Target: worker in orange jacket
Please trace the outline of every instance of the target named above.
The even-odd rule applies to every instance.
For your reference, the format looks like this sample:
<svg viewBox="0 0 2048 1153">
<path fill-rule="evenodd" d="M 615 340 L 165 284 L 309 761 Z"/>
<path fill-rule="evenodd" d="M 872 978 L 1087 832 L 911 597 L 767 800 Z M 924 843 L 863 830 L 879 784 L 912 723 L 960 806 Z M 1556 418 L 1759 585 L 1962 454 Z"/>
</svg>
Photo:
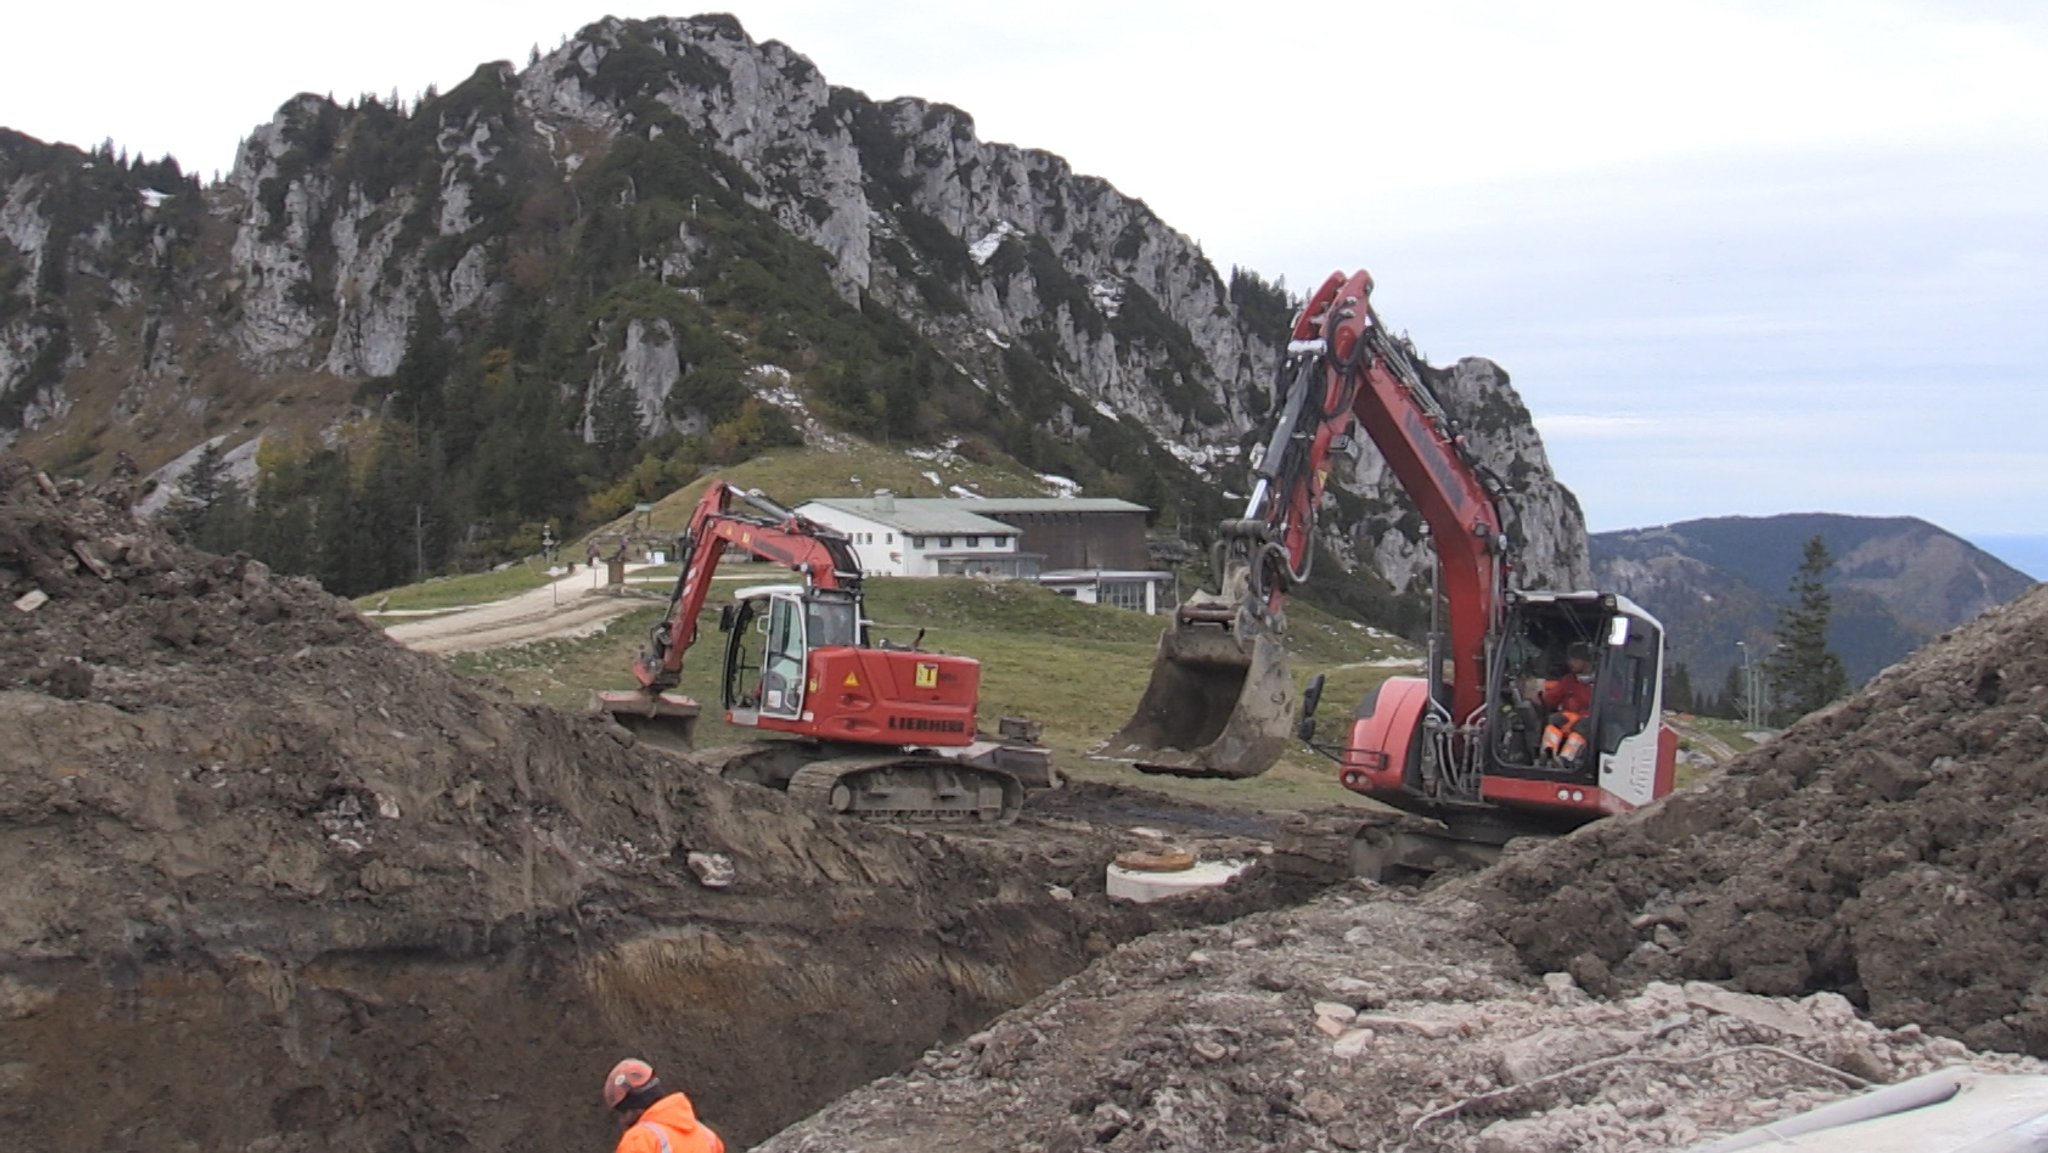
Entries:
<svg viewBox="0 0 2048 1153">
<path fill-rule="evenodd" d="M 1593 657 L 1591 647 L 1584 642 L 1573 642 L 1567 650 L 1567 674 L 1544 681 L 1537 701 L 1549 714 L 1542 741 L 1540 761 L 1575 767 L 1588 742 L 1579 728 L 1591 710 Z"/>
<path fill-rule="evenodd" d="M 698 1120 L 690 1100 L 683 1092 L 664 1090 L 649 1063 L 635 1058 L 620 1061 L 606 1076 L 603 1091 L 604 1104 L 617 1116 L 623 1129 L 615 1153 L 724 1153 L 724 1144 L 717 1134 Z"/>
</svg>

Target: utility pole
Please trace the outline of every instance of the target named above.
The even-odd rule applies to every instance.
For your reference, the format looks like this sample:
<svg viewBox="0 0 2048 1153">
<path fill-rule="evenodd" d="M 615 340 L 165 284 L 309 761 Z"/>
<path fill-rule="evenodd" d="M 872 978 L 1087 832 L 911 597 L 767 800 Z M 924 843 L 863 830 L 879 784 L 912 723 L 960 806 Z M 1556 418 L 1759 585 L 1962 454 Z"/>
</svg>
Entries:
<svg viewBox="0 0 2048 1153">
<path fill-rule="evenodd" d="M 1745 641 L 1739 640 L 1735 643 L 1742 654 L 1744 705 L 1744 716 L 1749 729 L 1754 730 L 1759 726 L 1757 715 L 1757 673 L 1751 662 L 1751 653 Z"/>
</svg>

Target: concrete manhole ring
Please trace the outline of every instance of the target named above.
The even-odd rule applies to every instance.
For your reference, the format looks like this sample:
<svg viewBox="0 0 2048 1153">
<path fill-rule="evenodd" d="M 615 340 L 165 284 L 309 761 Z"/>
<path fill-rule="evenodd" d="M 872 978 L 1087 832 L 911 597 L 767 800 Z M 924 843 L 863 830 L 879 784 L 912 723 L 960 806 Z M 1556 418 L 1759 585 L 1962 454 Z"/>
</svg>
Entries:
<svg viewBox="0 0 2048 1153">
<path fill-rule="evenodd" d="M 1113 862 L 1117 867 L 1134 872 L 1177 872 L 1193 868 L 1197 860 L 1192 853 L 1177 849 L 1159 849 L 1155 850 L 1137 850 L 1120 853 Z"/>
</svg>

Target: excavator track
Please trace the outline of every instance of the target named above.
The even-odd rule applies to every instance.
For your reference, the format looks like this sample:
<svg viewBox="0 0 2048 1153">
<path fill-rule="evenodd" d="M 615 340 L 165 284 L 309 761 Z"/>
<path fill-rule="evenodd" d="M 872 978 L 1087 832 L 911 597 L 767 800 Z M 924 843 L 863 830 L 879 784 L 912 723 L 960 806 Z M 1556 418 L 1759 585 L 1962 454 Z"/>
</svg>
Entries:
<svg viewBox="0 0 2048 1153">
<path fill-rule="evenodd" d="M 938 756 L 894 754 L 832 757 L 807 763 L 787 781 L 787 794 L 823 811 L 870 820 L 897 822 L 966 822 L 1004 825 L 1015 821 L 1022 807 L 1024 787 L 1013 775 Z"/>
</svg>

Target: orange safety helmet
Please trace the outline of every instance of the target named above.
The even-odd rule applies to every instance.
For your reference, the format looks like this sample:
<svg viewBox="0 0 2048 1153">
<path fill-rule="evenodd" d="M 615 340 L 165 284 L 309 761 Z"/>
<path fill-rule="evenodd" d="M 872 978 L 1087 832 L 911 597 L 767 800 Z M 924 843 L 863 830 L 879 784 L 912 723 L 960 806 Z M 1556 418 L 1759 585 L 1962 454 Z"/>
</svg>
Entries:
<svg viewBox="0 0 2048 1153">
<path fill-rule="evenodd" d="M 659 1082 L 652 1067 L 645 1061 L 630 1058 L 619 1061 L 606 1076 L 603 1088 L 603 1099 L 607 1108 L 612 1109 L 646 1107 L 659 1093 Z"/>
</svg>

